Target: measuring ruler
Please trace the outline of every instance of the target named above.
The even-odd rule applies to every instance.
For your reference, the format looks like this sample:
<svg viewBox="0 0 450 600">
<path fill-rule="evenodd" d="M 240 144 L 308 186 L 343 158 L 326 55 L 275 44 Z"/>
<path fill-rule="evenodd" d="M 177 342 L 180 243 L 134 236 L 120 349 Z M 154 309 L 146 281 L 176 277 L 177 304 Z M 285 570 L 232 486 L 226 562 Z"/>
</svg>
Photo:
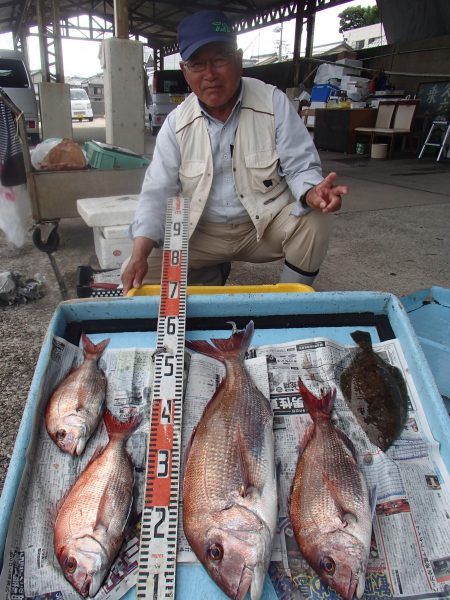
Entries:
<svg viewBox="0 0 450 600">
<path fill-rule="evenodd" d="M 136 589 L 136 600 L 163 600 L 175 598 L 178 510 L 180 473 L 183 381 L 186 310 L 189 202 L 180 196 L 168 200 L 166 219 L 156 349 L 150 419 L 150 426 L 145 495 L 142 515 L 139 562 Z"/>
</svg>

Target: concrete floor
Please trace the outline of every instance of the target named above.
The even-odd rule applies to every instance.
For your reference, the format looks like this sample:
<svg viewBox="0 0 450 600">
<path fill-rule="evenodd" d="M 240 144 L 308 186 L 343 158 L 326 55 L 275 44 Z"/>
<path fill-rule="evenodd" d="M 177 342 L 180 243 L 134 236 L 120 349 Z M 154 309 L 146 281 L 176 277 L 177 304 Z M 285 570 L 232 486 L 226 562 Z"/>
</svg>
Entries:
<svg viewBox="0 0 450 600">
<path fill-rule="evenodd" d="M 337 171 L 340 182 L 350 185 L 350 193 L 344 200 L 342 211 L 334 215 L 334 234 L 327 257 L 315 282 L 315 290 L 371 290 L 388 291 L 400 297 L 422 288 L 434 285 L 450 287 L 450 245 L 449 241 L 450 205 L 450 160 L 446 159 L 437 164 L 431 155 L 418 161 L 415 155 L 397 157 L 392 160 L 370 160 L 351 155 L 321 152 L 324 173 Z M 33 247 L 30 234 L 24 246 L 19 249 L 7 244 L 4 234 L 0 231 L 0 271 L 15 270 L 30 278 L 40 272 L 46 280 L 43 298 L 28 304 L 0 308 L 0 328 L 2 343 L 0 378 L 2 393 L 0 397 L 0 490 L 3 483 L 40 348 L 51 317 L 61 299 L 60 289 L 48 256 Z M 54 257 L 71 300 L 76 297 L 76 273 L 78 265 L 89 265 L 98 269 L 91 230 L 79 218 L 61 221 L 59 228 L 61 243 Z M 246 263 L 233 264 L 228 284 L 260 284 L 277 282 L 281 262 L 254 267 Z M 96 119 L 93 124 L 74 124 L 74 138 L 81 142 L 89 138 L 104 141 L 104 127 L 101 120 Z M 149 133 L 146 140 L 146 153 L 151 154 L 155 140 Z"/>
</svg>

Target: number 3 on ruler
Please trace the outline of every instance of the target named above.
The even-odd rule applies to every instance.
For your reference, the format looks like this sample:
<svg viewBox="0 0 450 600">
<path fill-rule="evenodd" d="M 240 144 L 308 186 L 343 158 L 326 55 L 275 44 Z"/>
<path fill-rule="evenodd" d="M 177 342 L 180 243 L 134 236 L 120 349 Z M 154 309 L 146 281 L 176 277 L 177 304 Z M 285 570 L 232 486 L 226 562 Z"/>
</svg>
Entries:
<svg viewBox="0 0 450 600">
<path fill-rule="evenodd" d="M 157 478 L 167 478 L 169 474 L 169 468 L 170 450 L 166 449 L 160 449 L 158 451 L 157 474 Z"/>
</svg>

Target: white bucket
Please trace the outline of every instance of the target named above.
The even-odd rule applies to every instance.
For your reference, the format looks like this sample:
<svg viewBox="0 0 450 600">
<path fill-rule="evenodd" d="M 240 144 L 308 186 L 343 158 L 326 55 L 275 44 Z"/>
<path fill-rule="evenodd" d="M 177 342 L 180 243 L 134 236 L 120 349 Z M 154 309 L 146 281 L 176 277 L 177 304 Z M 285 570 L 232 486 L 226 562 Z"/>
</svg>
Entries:
<svg viewBox="0 0 450 600">
<path fill-rule="evenodd" d="M 380 159 L 385 159 L 387 156 L 387 152 L 388 144 L 383 143 L 379 143 L 377 144 L 373 143 L 371 147 L 371 158 Z"/>
</svg>

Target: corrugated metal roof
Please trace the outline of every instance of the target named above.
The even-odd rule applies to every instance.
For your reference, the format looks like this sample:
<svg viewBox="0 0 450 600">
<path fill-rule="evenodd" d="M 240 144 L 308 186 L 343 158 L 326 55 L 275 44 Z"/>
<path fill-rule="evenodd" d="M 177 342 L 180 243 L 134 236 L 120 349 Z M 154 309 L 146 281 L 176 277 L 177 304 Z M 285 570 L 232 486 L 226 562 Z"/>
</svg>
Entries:
<svg viewBox="0 0 450 600">
<path fill-rule="evenodd" d="M 298 6 L 303 4 L 305 16 L 311 3 L 306 0 L 295 1 L 257 0 L 230 0 L 224 9 L 224 3 L 219 0 L 203 0 L 201 6 L 194 0 L 185 2 L 169 0 L 164 2 L 139 0 L 128 0 L 129 20 L 129 34 L 144 36 L 152 47 L 164 49 L 165 54 L 169 48 L 176 48 L 176 27 L 183 17 L 200 9 L 214 8 L 224 10 L 239 32 L 251 30 L 294 17 Z M 0 0 L 0 33 L 12 31 L 15 35 L 24 25 L 28 28 L 37 25 L 36 8 L 38 0 Z M 59 11 L 61 20 L 87 15 L 114 23 L 113 3 L 102 0 L 59 0 Z M 312 12 L 346 3 L 350 0 L 315 0 L 315 8 Z M 70 38 L 70 29 L 62 28 L 61 36 Z"/>
</svg>

